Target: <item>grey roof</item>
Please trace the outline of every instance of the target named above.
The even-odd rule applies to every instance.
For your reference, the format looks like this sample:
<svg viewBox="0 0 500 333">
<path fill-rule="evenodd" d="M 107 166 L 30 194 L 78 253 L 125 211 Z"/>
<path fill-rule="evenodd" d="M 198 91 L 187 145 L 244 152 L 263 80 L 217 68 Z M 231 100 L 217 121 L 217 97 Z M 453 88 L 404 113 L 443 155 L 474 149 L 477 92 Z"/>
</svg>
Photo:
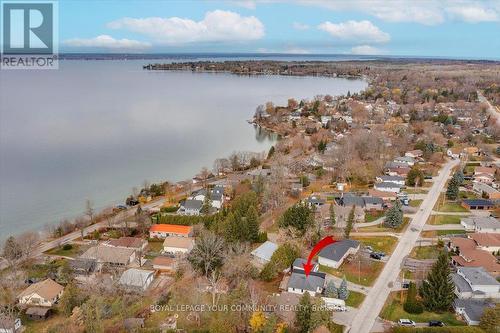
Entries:
<svg viewBox="0 0 500 333">
<path fill-rule="evenodd" d="M 495 228 L 500 228 L 500 222 L 495 218 L 490 216 L 486 217 L 477 216 L 473 217 L 462 218 L 461 223 L 465 224 L 472 227 L 478 227 L 482 229 Z"/>
<path fill-rule="evenodd" d="M 487 285 L 500 286 L 500 282 L 499 282 L 492 276 L 482 267 L 459 267 L 458 272 L 462 274 L 472 285 L 483 285 L 481 286 Z"/>
<path fill-rule="evenodd" d="M 452 276 L 452 280 L 456 287 L 459 293 L 467 292 L 471 292 L 473 291 L 471 287 L 467 281 L 461 276 L 459 274 L 453 273 Z"/>
<path fill-rule="evenodd" d="M 201 209 L 203 205 L 203 201 L 199 200 L 197 200 L 189 199 L 185 201 L 183 205 L 184 209 L 195 210 L 199 210 Z"/>
<path fill-rule="evenodd" d="M 398 161 L 405 162 L 409 162 L 414 163 L 415 159 L 413 157 L 405 156 L 400 156 L 402 157 L 397 157 L 393 160 L 396 162 L 400 162 Z"/>
<path fill-rule="evenodd" d="M 491 304 L 484 300 L 468 299 L 456 299 L 454 302 L 454 308 L 463 308 L 465 313 L 466 313 L 468 318 L 473 321 L 479 321 L 484 311 L 485 307 L 491 306 Z"/>
<path fill-rule="evenodd" d="M 483 199 L 464 199 L 463 202 L 470 206 L 494 206 L 493 202 L 491 200 Z"/>
<path fill-rule="evenodd" d="M 377 204 L 383 205 L 384 202 L 382 198 L 369 196 L 364 196 L 363 199 L 365 203 L 365 205 L 368 204 L 374 205 Z"/>
<path fill-rule="evenodd" d="M 401 185 L 396 183 L 390 182 L 382 182 L 380 183 L 376 183 L 374 186 L 378 188 L 400 188 L 403 186 Z"/>
<path fill-rule="evenodd" d="M 142 270 L 134 268 L 131 268 L 125 271 L 124 271 L 119 281 L 120 284 L 132 287 L 137 287 L 142 289 L 146 289 L 148 285 L 148 279 L 154 275 L 154 271 L 146 270 Z"/>
<path fill-rule="evenodd" d="M 292 273 L 288 282 L 288 288 L 292 288 L 316 292 L 318 288 L 324 288 L 326 274 L 318 272 L 311 272 L 307 278 L 303 270 L 293 269 Z"/>
<path fill-rule="evenodd" d="M 296 258 L 293 263 L 292 266 L 293 267 L 298 267 L 302 269 L 303 265 L 307 263 L 307 260 L 302 258 Z M 311 261 L 312 266 L 313 265 L 316 265 L 317 263 L 313 261 Z"/>
<path fill-rule="evenodd" d="M 331 260 L 338 261 L 345 255 L 350 248 L 358 248 L 360 243 L 357 241 L 349 239 L 344 239 L 329 245 L 321 250 L 318 256 L 326 258 Z"/>
<path fill-rule="evenodd" d="M 268 241 L 264 243 L 250 253 L 254 256 L 268 261 L 270 260 L 272 255 L 276 250 L 278 247 L 278 245 L 272 242 Z"/>
<path fill-rule="evenodd" d="M 324 204 L 326 201 L 323 199 L 316 197 L 312 196 L 307 198 L 307 202 L 311 204 Z"/>
<path fill-rule="evenodd" d="M 385 164 L 386 169 L 387 168 L 407 168 L 408 166 L 409 165 L 403 162 L 390 161 Z"/>
<path fill-rule="evenodd" d="M 354 205 L 359 207 L 363 207 L 365 206 L 365 202 L 362 197 L 350 193 L 346 193 L 341 199 L 342 204 L 345 206 L 352 206 Z"/>
<path fill-rule="evenodd" d="M 393 176 L 387 175 L 384 175 L 376 177 L 379 178 L 384 182 L 399 182 L 404 181 L 404 178 L 400 176 Z"/>
<path fill-rule="evenodd" d="M 79 257 L 82 259 L 87 259 L 96 260 L 99 262 L 127 265 L 129 263 L 131 256 L 135 253 L 134 249 L 116 247 L 112 247 L 101 244 L 91 247 Z"/>
</svg>

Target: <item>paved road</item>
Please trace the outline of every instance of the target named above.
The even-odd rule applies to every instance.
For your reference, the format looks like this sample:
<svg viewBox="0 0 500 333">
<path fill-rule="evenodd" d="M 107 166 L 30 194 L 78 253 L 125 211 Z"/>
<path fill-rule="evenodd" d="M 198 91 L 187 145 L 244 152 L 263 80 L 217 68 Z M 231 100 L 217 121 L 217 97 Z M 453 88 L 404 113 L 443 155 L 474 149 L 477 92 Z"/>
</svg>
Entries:
<svg viewBox="0 0 500 333">
<path fill-rule="evenodd" d="M 438 198 L 441 191 L 444 187 L 447 179 L 450 175 L 452 168 L 458 164 L 459 160 L 453 160 L 446 163 L 435 180 L 429 191 L 428 196 L 425 198 L 406 231 L 402 235 L 396 248 L 388 262 L 374 285 L 370 290 L 351 326 L 350 332 L 357 333 L 369 333 L 371 330 L 391 290 L 388 284 L 393 283 L 397 280 L 404 257 L 407 256 L 415 245 L 420 233 L 428 218 Z"/>
<path fill-rule="evenodd" d="M 495 117 L 497 125 L 500 125 L 500 115 L 487 99 L 480 91 L 477 91 L 478 97 L 479 102 L 484 103 L 488 106 L 487 110 L 494 119 Z"/>
</svg>

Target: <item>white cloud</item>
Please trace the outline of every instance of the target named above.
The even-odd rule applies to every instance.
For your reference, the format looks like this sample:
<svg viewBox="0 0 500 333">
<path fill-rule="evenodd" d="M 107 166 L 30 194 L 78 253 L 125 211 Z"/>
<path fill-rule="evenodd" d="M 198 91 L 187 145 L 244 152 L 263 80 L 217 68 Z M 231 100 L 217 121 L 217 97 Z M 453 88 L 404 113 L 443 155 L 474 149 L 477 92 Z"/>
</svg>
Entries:
<svg viewBox="0 0 500 333">
<path fill-rule="evenodd" d="M 497 21 L 499 20 L 499 16 L 495 10 L 491 9 L 487 9 L 480 7 L 473 7 L 469 6 L 467 7 L 452 7 L 448 9 L 448 12 L 452 14 L 452 16 L 462 20 L 469 23 L 488 22 Z"/>
<path fill-rule="evenodd" d="M 333 23 L 328 21 L 323 23 L 318 26 L 319 29 L 329 33 L 331 35 L 336 38 L 344 40 L 352 40 L 358 42 L 369 42 L 382 43 L 390 41 L 390 35 L 382 31 L 376 26 L 369 21 L 365 20 L 361 21 L 355 21 L 351 20 L 343 23 Z"/>
<path fill-rule="evenodd" d="M 248 9 L 256 9 L 256 1 L 252 0 L 231 0 L 228 2 L 234 5 Z"/>
<path fill-rule="evenodd" d="M 351 53 L 357 55 L 378 55 L 383 54 L 385 53 L 381 50 L 377 48 L 367 45 L 359 45 L 361 46 L 352 47 L 351 49 Z"/>
<path fill-rule="evenodd" d="M 76 38 L 67 40 L 63 42 L 65 45 L 75 47 L 83 47 L 100 48 L 118 50 L 118 49 L 129 50 L 140 50 L 145 49 L 151 47 L 151 43 L 127 39 L 116 39 L 108 35 L 100 35 L 96 37 L 88 39 Z"/>
<path fill-rule="evenodd" d="M 150 36 L 159 42 L 170 44 L 180 44 L 198 42 L 211 42 L 240 41 L 257 40 L 264 36 L 264 26 L 260 20 L 254 16 L 244 17 L 235 12 L 219 10 L 207 12 L 202 20 L 197 22 L 190 19 L 177 17 L 163 18 L 159 17 L 137 18 L 122 18 L 112 22 L 108 23 L 108 27 L 114 29 L 124 29 Z"/>
<path fill-rule="evenodd" d="M 293 24 L 293 28 L 296 30 L 307 30 L 311 27 L 309 25 L 298 22 L 294 22 Z"/>
</svg>

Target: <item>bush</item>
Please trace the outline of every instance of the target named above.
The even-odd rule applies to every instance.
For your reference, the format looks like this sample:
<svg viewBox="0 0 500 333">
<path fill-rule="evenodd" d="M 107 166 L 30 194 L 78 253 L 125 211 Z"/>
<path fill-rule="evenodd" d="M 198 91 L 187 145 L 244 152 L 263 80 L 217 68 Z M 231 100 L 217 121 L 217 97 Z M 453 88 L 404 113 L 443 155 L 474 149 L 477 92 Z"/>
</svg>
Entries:
<svg viewBox="0 0 500 333">
<path fill-rule="evenodd" d="M 257 242 L 259 243 L 263 243 L 267 241 L 268 239 L 267 232 L 264 231 L 259 233 Z"/>
<path fill-rule="evenodd" d="M 64 244 L 62 248 L 63 250 L 67 251 L 72 249 L 74 247 L 70 244 Z"/>
<path fill-rule="evenodd" d="M 408 313 L 413 314 L 420 314 L 424 312 L 423 306 L 420 302 L 416 301 L 411 301 L 409 302 L 405 302 L 403 306 L 404 310 Z"/>
</svg>

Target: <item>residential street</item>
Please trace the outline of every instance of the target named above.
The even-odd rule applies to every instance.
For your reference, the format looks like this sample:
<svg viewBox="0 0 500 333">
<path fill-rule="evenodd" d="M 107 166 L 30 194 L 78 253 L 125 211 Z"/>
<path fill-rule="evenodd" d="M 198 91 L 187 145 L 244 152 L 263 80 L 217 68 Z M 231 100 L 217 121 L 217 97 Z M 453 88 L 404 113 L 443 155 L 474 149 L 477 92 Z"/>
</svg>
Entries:
<svg viewBox="0 0 500 333">
<path fill-rule="evenodd" d="M 406 231 L 401 237 L 397 246 L 373 287 L 371 288 L 366 297 L 351 325 L 350 332 L 357 333 L 366 333 L 370 332 L 392 288 L 392 284 L 396 281 L 399 274 L 401 265 L 405 256 L 409 255 L 417 240 L 440 194 L 444 187 L 453 167 L 459 164 L 459 160 L 453 160 L 446 163 L 436 178 L 432 186 Z"/>
</svg>

